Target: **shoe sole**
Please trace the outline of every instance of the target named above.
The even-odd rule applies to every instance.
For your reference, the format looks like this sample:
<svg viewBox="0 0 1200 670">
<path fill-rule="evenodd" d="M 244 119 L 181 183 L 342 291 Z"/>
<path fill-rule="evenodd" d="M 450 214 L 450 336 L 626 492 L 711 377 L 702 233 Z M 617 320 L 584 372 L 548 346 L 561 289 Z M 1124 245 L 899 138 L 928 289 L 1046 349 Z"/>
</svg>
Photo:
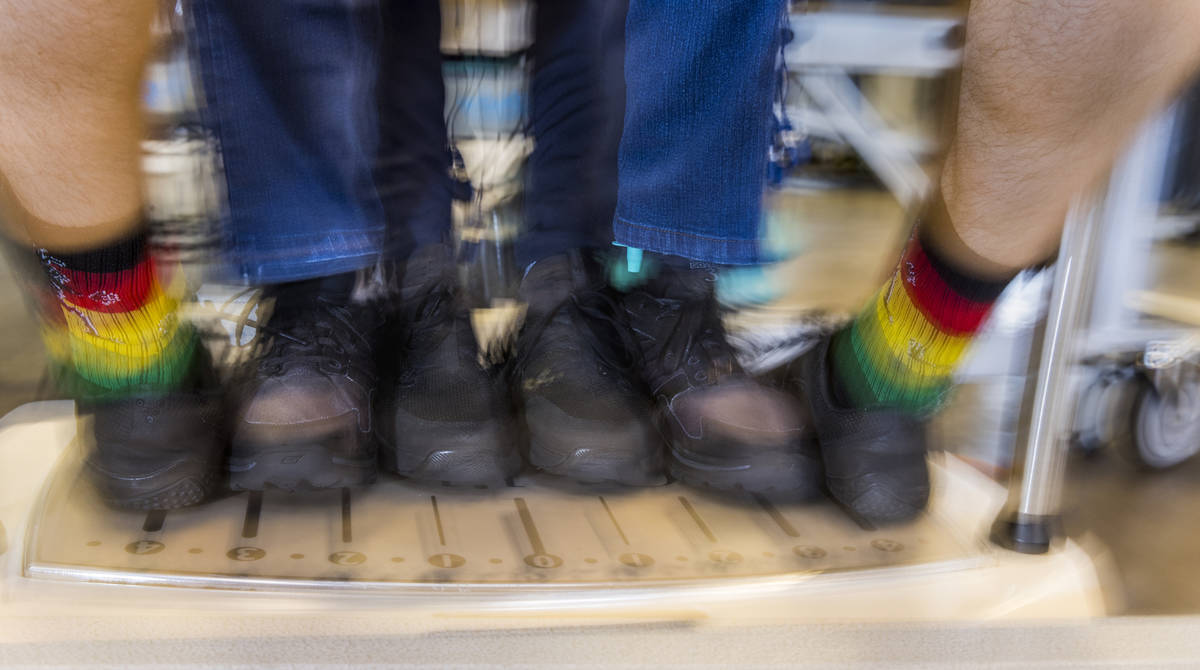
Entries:
<svg viewBox="0 0 1200 670">
<path fill-rule="evenodd" d="M 612 448 L 607 445 L 601 449 L 581 447 L 565 453 L 548 445 L 579 441 L 577 437 L 554 437 L 541 440 L 530 437 L 530 462 L 538 470 L 584 484 L 616 484 L 624 486 L 652 486 L 666 484 L 660 457 L 636 462 L 614 459 L 605 455 L 602 451 Z"/>
<path fill-rule="evenodd" d="M 804 501 L 820 499 L 823 494 L 822 485 L 823 479 L 820 462 L 817 458 L 814 444 L 812 457 L 801 453 L 777 452 L 760 453 L 752 457 L 718 458 L 707 453 L 701 454 L 678 445 L 672 446 L 669 468 L 672 477 L 690 486 L 716 490 L 778 495 L 790 500 Z M 746 454 L 746 447 L 731 444 L 726 451 L 731 454 Z"/>
<path fill-rule="evenodd" d="M 231 489 L 237 491 L 261 491 L 271 487 L 289 492 L 363 486 L 374 482 L 377 470 L 375 448 L 370 435 L 357 430 L 357 424 L 351 421 L 348 425 L 316 436 L 310 434 L 311 428 L 304 426 L 273 426 L 267 431 L 260 426 L 252 427 L 255 432 L 270 432 L 270 441 L 234 437 L 228 464 Z M 295 438 L 289 438 L 288 432 L 297 433 Z"/>
<path fill-rule="evenodd" d="M 448 483 L 454 485 L 501 485 L 521 471 L 521 459 L 516 449 L 511 422 L 501 419 L 492 419 L 481 422 L 458 422 L 430 421 L 393 409 L 391 416 L 395 435 L 413 439 L 397 440 L 396 444 L 383 443 L 380 447 L 380 464 L 384 469 L 414 480 Z"/>
<path fill-rule="evenodd" d="M 910 522 L 922 514 L 928 502 L 930 490 L 926 474 L 926 485 L 916 487 L 906 486 L 905 489 L 916 492 L 909 500 L 900 500 L 890 493 L 886 487 L 881 489 L 872 496 L 868 496 L 869 491 L 850 488 L 855 483 L 852 479 L 848 482 L 832 478 L 827 479 L 826 488 L 830 498 L 857 524 L 865 530 L 874 530 Z"/>
<path fill-rule="evenodd" d="M 539 470 L 586 484 L 616 484 L 628 486 L 660 485 L 665 483 L 661 436 L 652 425 L 631 421 L 622 425 L 615 425 L 610 422 L 587 421 L 572 417 L 548 401 L 533 399 L 526 402 L 525 417 L 530 463 Z"/>
<path fill-rule="evenodd" d="M 179 462 L 153 475 L 145 477 L 125 477 L 114 475 L 92 465 L 85 466 L 90 480 L 105 504 L 115 508 L 135 510 L 172 510 L 196 505 L 206 500 L 216 492 L 219 482 L 217 469 L 209 465 L 188 460 Z"/>
</svg>

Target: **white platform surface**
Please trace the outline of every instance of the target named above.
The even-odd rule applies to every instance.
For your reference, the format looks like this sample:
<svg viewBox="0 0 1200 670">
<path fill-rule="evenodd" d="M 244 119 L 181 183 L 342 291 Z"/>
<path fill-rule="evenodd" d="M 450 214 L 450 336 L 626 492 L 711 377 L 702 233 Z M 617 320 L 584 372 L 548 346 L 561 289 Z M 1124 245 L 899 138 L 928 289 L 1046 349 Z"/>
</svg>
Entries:
<svg viewBox="0 0 1200 670">
<path fill-rule="evenodd" d="M 1105 613 L 1101 574 L 1089 553 L 1070 540 L 1047 556 L 1025 556 L 990 547 L 983 538 L 1004 496 L 1002 488 L 952 457 L 933 459 L 934 495 L 928 514 L 913 527 L 870 533 L 836 521 L 832 508 L 775 508 L 794 525 L 792 537 L 764 508 L 724 507 L 701 494 L 667 487 L 645 493 L 615 494 L 611 507 L 623 521 L 622 543 L 597 520 L 595 496 L 538 487 L 536 481 L 494 493 L 435 491 L 460 518 L 459 550 L 470 566 L 487 565 L 456 577 L 433 563 L 443 550 L 419 511 L 398 519 L 396 529 L 410 523 L 409 535 L 382 547 L 378 538 L 392 527 L 371 510 L 399 480 L 355 503 L 364 562 L 335 566 L 343 537 L 335 537 L 336 517 L 311 532 L 319 541 L 280 536 L 336 550 L 320 557 L 325 584 L 286 561 L 254 571 L 235 562 L 246 499 L 224 499 L 238 522 L 216 536 L 227 557 L 207 545 L 188 555 L 208 561 L 204 570 L 187 571 L 210 588 L 129 585 L 119 581 L 161 582 L 151 560 L 165 560 L 166 548 L 146 558 L 128 550 L 89 560 L 86 551 L 122 545 L 126 527 L 117 514 L 71 537 L 52 537 L 48 556 L 68 545 L 96 570 L 38 571 L 43 557 L 23 555 L 29 519 L 51 471 L 75 436 L 71 403 L 51 402 L 22 406 L 0 421 L 0 515 L 7 547 L 0 559 L 0 662 L 115 663 L 269 661 L 288 664 L 330 662 L 531 664 L 562 663 L 786 662 L 792 648 L 835 662 L 811 631 L 822 630 L 846 643 L 863 629 L 918 631 L 1002 621 L 1005 627 L 1092 617 Z M 518 526 L 490 536 L 469 529 L 476 519 L 502 514 L 481 524 L 504 526 L 521 517 L 516 497 L 541 527 L 539 540 L 563 562 L 550 578 Z M 181 535 L 180 527 L 210 527 L 168 516 L 157 538 L 180 554 L 199 535 Z M 653 575 L 621 562 L 621 547 L 639 542 L 660 554 Z M 684 496 L 709 528 L 685 530 L 695 520 L 662 506 Z M 788 555 L 787 546 L 824 546 L 818 569 L 799 551 Z M 425 510 L 426 489 L 392 495 L 410 497 L 413 510 Z M 302 555 L 276 538 L 266 553 Z M 382 557 L 403 552 L 408 565 L 426 562 L 418 572 Z M 146 540 L 140 527 L 130 527 L 127 547 Z M 368 566 L 375 570 L 358 580 L 351 571 Z M 262 506 L 265 531 L 271 498 Z M 911 650 L 911 659 L 927 658 L 925 651 Z M 759 551 L 773 542 L 785 551 Z M 722 562 L 738 552 L 737 564 Z"/>
</svg>

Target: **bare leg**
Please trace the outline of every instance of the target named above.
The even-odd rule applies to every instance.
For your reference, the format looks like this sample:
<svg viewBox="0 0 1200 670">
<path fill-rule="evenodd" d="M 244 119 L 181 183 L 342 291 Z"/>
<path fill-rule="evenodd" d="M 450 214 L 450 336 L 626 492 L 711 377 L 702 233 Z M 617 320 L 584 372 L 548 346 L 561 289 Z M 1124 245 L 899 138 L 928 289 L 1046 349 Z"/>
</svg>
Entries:
<svg viewBox="0 0 1200 670">
<path fill-rule="evenodd" d="M 846 335 L 835 342 L 834 356 L 848 402 L 858 406 L 889 406 L 922 413 L 936 405 L 965 350 L 1008 278 L 1023 268 L 1049 258 L 1058 243 L 1070 199 L 1103 175 L 1146 117 L 1165 104 L 1200 64 L 1200 42 L 1195 41 L 1195 27 L 1200 24 L 1200 3 L 1190 0 L 1131 3 L 1126 0 L 973 0 L 969 14 L 958 125 L 943 171 L 941 198 L 935 198 L 896 273 Z"/>
<path fill-rule="evenodd" d="M 1050 257 L 1057 245 L 1066 212 L 1072 197 L 1104 174 L 1144 120 L 1181 88 L 1200 62 L 1200 42 L 1195 38 L 1200 21 L 1200 4 L 1194 0 L 1157 0 L 1148 3 L 1123 0 L 973 0 L 969 13 L 957 131 L 944 167 L 941 186 L 946 210 L 930 217 L 930 237 L 945 253 L 968 262 L 981 274 L 1002 277 Z"/>
<path fill-rule="evenodd" d="M 940 191 L 903 255 L 893 276 L 852 324 L 834 336 L 827 349 L 804 359 L 803 372 L 825 464 L 828 490 L 857 518 L 875 524 L 910 519 L 925 505 L 929 488 L 921 423 L 906 415 L 924 416 L 938 406 L 963 355 L 1009 278 L 1021 269 L 1048 258 L 1058 243 L 1070 198 L 1102 176 L 1145 118 L 1182 86 L 1200 60 L 1195 30 L 1200 23 L 1200 4 L 1192 0 L 1164 0 L 1140 3 L 1118 0 L 973 0 L 968 18 L 963 77 L 957 129 L 944 168 Z M 832 390 L 825 394 L 817 381 L 828 369 L 832 374 Z M 860 409 L 846 421 L 845 407 Z"/>
<path fill-rule="evenodd" d="M 66 390 L 77 396 L 126 393 L 142 387 L 175 388 L 187 374 L 194 349 L 192 330 L 181 324 L 176 312 L 185 287 L 180 272 L 159 272 L 149 254 L 140 228 L 142 203 L 139 160 L 142 125 L 139 97 L 155 0 L 53 0 L 0 0 L 0 155 L 0 214 L 8 236 L 37 249 L 27 259 L 40 261 L 44 271 L 26 272 L 29 291 L 45 296 L 32 302 L 40 307 L 45 343 Z"/>
<path fill-rule="evenodd" d="M 198 503 L 214 492 L 224 445 L 216 421 L 219 403 L 193 330 L 179 319 L 178 307 L 185 288 L 181 272 L 160 272 L 149 254 L 141 229 L 142 205 L 139 160 L 142 131 L 139 91 L 150 41 L 149 30 L 155 0 L 0 0 L 0 216 L 6 236 L 33 247 L 27 254 L 13 253 L 16 263 L 33 265 L 23 278 L 39 312 L 43 340 L 61 390 L 75 399 L 84 447 L 84 472 L 108 504 L 137 509 L 168 509 Z"/>
<path fill-rule="evenodd" d="M 0 215 L 8 235 L 37 246 L 63 251 L 91 248 L 129 232 L 139 221 L 142 204 L 139 171 L 139 141 L 142 131 L 139 91 L 150 41 L 149 28 L 154 8 L 154 0 L 0 0 L 0 109 Z"/>
</svg>

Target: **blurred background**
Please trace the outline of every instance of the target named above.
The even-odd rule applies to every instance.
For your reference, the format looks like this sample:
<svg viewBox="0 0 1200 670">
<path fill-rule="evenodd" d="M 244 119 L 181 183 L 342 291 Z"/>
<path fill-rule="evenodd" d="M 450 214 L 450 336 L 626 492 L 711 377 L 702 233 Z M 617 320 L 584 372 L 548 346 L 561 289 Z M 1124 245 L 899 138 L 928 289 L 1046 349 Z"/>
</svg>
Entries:
<svg viewBox="0 0 1200 670">
<path fill-rule="evenodd" d="M 1070 536 L 1099 549 L 1117 570 L 1106 599 L 1115 614 L 1200 614 L 1200 582 L 1191 573 L 1200 558 L 1200 539 L 1194 531 L 1200 501 L 1200 385 L 1200 165 L 1200 88 L 1152 124 L 1093 204 L 1096 238 L 1087 249 L 1104 272 L 1090 276 L 1068 373 L 1069 424 L 1055 438 L 1071 443 L 1064 498 L 1064 527 Z M 719 285 L 732 335 L 751 368 L 765 369 L 857 310 L 886 277 L 911 227 L 911 210 L 927 193 L 946 138 L 955 89 L 963 13 L 961 3 L 932 1 L 799 1 L 792 2 L 794 39 L 787 49 L 788 87 L 776 114 L 781 130 L 771 154 L 773 187 L 768 195 L 770 244 L 784 260 L 768 267 L 728 272 Z M 482 340 L 502 339 L 511 319 L 516 277 L 511 245 L 520 233 L 521 166 L 531 147 L 522 133 L 531 6 L 521 0 L 442 0 L 447 122 L 456 156 L 456 176 L 467 185 L 453 210 L 462 273 L 478 311 Z M 191 316 L 205 328 L 213 349 L 233 356 L 254 337 L 254 291 L 209 282 L 207 268 L 220 241 L 222 194 L 220 151 L 197 117 L 203 98 L 189 61 L 187 0 L 165 0 L 155 25 L 157 48 L 147 74 L 144 99 L 152 134 L 143 142 L 147 196 L 155 249 L 183 261 L 200 296 Z M 953 400 L 933 425 L 935 447 L 957 455 L 991 478 L 1007 480 L 1021 433 L 1022 408 L 1032 389 L 1031 354 L 1041 343 L 1040 321 L 1054 279 L 1050 270 L 1026 273 L 1010 287 L 961 375 Z M 8 327 L 0 343 L 0 414 L 51 395 L 37 331 L 13 280 L 0 284 L 0 318 Z"/>
</svg>

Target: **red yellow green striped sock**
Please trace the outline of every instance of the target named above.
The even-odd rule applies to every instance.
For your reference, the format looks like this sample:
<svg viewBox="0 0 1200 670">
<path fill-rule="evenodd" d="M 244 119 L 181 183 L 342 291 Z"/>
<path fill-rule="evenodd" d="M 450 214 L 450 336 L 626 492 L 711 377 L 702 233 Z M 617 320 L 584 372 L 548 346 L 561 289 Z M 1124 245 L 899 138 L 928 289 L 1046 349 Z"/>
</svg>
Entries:
<svg viewBox="0 0 1200 670">
<path fill-rule="evenodd" d="M 831 347 L 831 365 L 835 386 L 843 400 L 852 406 L 863 408 L 890 407 L 913 413 L 923 413 L 935 409 L 950 386 L 952 374 L 1008 281 L 987 281 L 972 277 L 954 267 L 921 242 L 920 235 L 915 235 L 905 250 L 895 274 L 851 324 L 835 335 Z"/>
<path fill-rule="evenodd" d="M 136 387 L 165 390 L 177 387 L 188 370 L 196 344 L 194 330 L 180 322 L 178 311 L 185 289 L 185 277 L 176 267 L 162 274 L 148 252 L 144 235 L 138 234 L 94 251 L 62 255 L 39 249 L 38 256 L 49 280 L 49 292 L 41 299 L 42 334 L 49 356 L 68 392 L 77 397 L 117 394 Z"/>
</svg>

